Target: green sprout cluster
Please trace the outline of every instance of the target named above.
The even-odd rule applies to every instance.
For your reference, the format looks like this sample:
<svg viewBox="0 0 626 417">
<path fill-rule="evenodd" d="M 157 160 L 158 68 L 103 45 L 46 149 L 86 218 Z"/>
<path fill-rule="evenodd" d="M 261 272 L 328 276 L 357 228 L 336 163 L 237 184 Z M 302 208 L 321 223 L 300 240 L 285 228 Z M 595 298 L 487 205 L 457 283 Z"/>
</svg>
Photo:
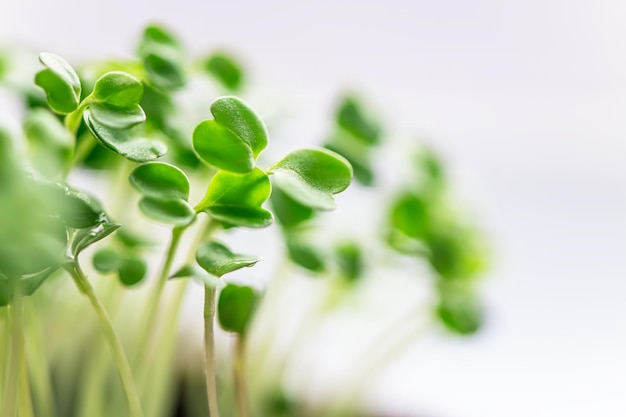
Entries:
<svg viewBox="0 0 626 417">
<path fill-rule="evenodd" d="M 9 417 L 54 416 L 63 412 L 45 369 L 38 369 L 28 352 L 29 334 L 23 316 L 32 307 L 28 299 L 68 276 L 92 306 L 114 360 L 127 403 L 121 415 L 133 417 L 165 415 L 157 394 L 167 388 L 167 368 L 150 366 L 160 356 L 151 346 L 159 343 L 170 347 L 185 291 L 179 289 L 163 325 L 164 287 L 189 277 L 204 290 L 204 329 L 206 406 L 212 417 L 220 415 L 214 336 L 214 321 L 238 340 L 234 371 L 237 413 L 244 417 L 252 411 L 246 401 L 243 353 L 247 332 L 263 295 L 257 287 L 225 282 L 222 276 L 259 263 L 259 257 L 238 253 L 216 236 L 238 228 L 259 229 L 277 222 L 284 238 L 287 258 L 304 270 L 318 276 L 336 271 L 346 282 L 356 284 L 365 273 L 367 253 L 362 243 L 347 239 L 336 245 L 329 257 L 306 234 L 312 220 L 336 207 L 335 196 L 348 188 L 354 177 L 362 187 L 376 187 L 376 173 L 372 163 L 385 133 L 378 123 L 367 116 L 357 98 L 347 96 L 338 108 L 333 133 L 322 147 L 297 149 L 268 164 L 258 158 L 270 143 L 270 135 L 260 115 L 245 101 L 233 95 L 244 90 L 246 79 L 239 63 L 222 51 L 191 62 L 177 38 L 160 26 L 148 26 L 142 35 L 134 61 L 101 61 L 77 70 L 62 57 L 48 52 L 39 54 L 40 69 L 34 76 L 34 88 L 20 89 L 26 109 L 21 136 L 0 130 L 0 307 L 2 328 L 6 333 L 0 350 L 6 365 L 0 375 L 0 415 Z M 425 259 L 434 270 L 439 301 L 435 314 L 447 327 L 464 335 L 478 330 L 481 316 L 475 293 L 475 279 L 483 269 L 484 254 L 474 232 L 448 211 L 446 180 L 440 163 L 432 153 L 422 153 L 414 168 L 425 179 L 418 188 L 410 185 L 388 204 L 388 223 L 381 241 L 400 254 Z M 105 276 L 114 275 L 124 287 L 139 287 L 152 272 L 147 258 L 156 249 L 153 234 L 140 232 L 127 212 L 136 198 L 138 209 L 148 220 L 166 227 L 171 235 L 161 265 L 149 283 L 150 290 L 131 344 L 123 343 L 106 306 L 85 270 Z M 176 97 L 195 76 L 210 78 L 226 94 L 206 101 L 210 113 L 192 129 L 179 127 Z M 85 368 L 91 372 L 83 389 L 89 394 L 89 404 L 66 408 L 65 415 L 107 415 L 102 384 L 106 384 L 106 371 L 99 377 L 97 360 Z M 118 187 L 110 200 L 96 198 L 98 192 L 75 186 L 74 177 L 87 169 L 102 172 Z M 183 264 L 174 268 L 185 233 L 196 235 Z M 10 61 L 0 60 L 0 76 L 10 70 Z"/>
</svg>

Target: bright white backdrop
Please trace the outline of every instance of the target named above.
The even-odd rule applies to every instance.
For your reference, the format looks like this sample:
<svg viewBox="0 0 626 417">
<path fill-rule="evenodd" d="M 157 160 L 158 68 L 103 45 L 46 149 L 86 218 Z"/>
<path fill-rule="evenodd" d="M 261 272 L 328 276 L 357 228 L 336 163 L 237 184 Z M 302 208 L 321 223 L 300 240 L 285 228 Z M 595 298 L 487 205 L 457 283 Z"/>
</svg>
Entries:
<svg viewBox="0 0 626 417">
<path fill-rule="evenodd" d="M 626 139 L 626 3 L 617 0 L 441 1 L 387 1 L 321 0 L 314 2 L 272 1 L 87 1 L 3 0 L 0 10 L 0 44 L 19 42 L 76 59 L 127 54 L 145 22 L 156 20 L 175 30 L 197 52 L 222 45 L 238 53 L 267 88 L 281 88 L 281 97 L 297 106 L 296 113 L 328 105 L 345 87 L 358 88 L 375 103 L 382 118 L 402 132 L 425 137 L 446 155 L 465 194 L 477 203 L 494 242 L 496 263 L 485 286 L 490 320 L 483 334 L 469 341 L 430 339 L 401 357 L 381 378 L 375 400 L 390 403 L 398 410 L 420 408 L 426 416 L 467 417 L 617 416 L 626 414 L 626 330 L 626 262 L 626 192 Z M 323 131 L 329 110 L 307 113 L 301 141 L 316 141 Z"/>
</svg>

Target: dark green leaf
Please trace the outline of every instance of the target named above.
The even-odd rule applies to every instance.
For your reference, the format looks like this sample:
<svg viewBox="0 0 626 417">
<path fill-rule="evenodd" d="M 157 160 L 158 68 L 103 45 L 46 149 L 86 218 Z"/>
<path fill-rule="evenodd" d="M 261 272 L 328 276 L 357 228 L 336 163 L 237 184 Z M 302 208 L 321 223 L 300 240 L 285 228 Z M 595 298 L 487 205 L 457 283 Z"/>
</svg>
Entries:
<svg viewBox="0 0 626 417">
<path fill-rule="evenodd" d="M 271 167 L 271 171 L 274 175 L 274 184 L 295 200 L 304 205 L 318 210 L 331 210 L 335 208 L 335 202 L 332 196 L 344 190 L 350 185 L 352 177 L 352 168 L 345 158 L 331 151 L 322 148 L 318 149 L 303 149 L 292 152 Z"/>
<path fill-rule="evenodd" d="M 218 318 L 221 326 L 224 330 L 241 334 L 245 331 L 252 317 L 257 301 L 257 296 L 255 292 L 252 288 L 245 286 L 240 286 L 232 284 L 228 284 L 225 288 L 222 289 L 219 296 L 217 308 Z"/>
<path fill-rule="evenodd" d="M 370 145 L 378 143 L 380 139 L 380 129 L 376 123 L 365 116 L 359 103 L 353 98 L 347 96 L 341 104 L 337 114 L 337 124 L 344 129 L 349 132 L 357 138 Z"/>
<path fill-rule="evenodd" d="M 225 285 L 224 282 L 212 275 L 207 273 L 207 272 L 198 266 L 194 264 L 195 265 L 188 265 L 184 266 L 171 276 L 170 279 L 181 278 L 191 278 L 200 284 L 206 287 L 215 288 L 221 288 Z"/>
<path fill-rule="evenodd" d="M 129 180 L 134 187 L 145 196 L 157 199 L 177 199 L 188 200 L 190 186 L 187 177 L 182 170 L 172 165 L 160 162 L 150 162 L 137 167 L 130 175 Z"/>
<path fill-rule="evenodd" d="M 222 97 L 215 100 L 211 106 L 211 111 L 216 122 L 228 129 L 244 141 L 251 148 L 255 160 L 267 145 L 268 141 L 268 132 L 261 118 L 248 105 L 238 98 L 234 97 Z"/>
<path fill-rule="evenodd" d="M 255 168 L 252 172 L 245 174 L 236 174 L 225 171 L 218 172 L 212 179 L 204 198 L 197 206 L 196 211 L 204 211 L 221 221 L 235 225 L 258 228 L 268 226 L 273 220 L 272 214 L 261 207 L 271 192 L 271 187 L 268 177 L 262 170 Z"/>
<path fill-rule="evenodd" d="M 279 188 L 274 188 L 271 193 L 270 200 L 273 212 L 280 224 L 287 228 L 292 228 L 308 220 L 314 216 L 314 210 L 299 203 L 280 190 Z"/>
<path fill-rule="evenodd" d="M 76 232 L 72 241 L 71 252 L 75 259 L 84 249 L 97 242 L 103 239 L 118 229 L 122 225 L 103 222 L 89 229 L 82 229 Z"/>
<path fill-rule="evenodd" d="M 153 25 L 146 28 L 139 46 L 139 54 L 143 61 L 147 76 L 152 83 L 161 88 L 168 90 L 176 89 L 182 87 L 186 82 L 184 70 L 184 53 L 180 44 L 173 35 L 161 27 Z"/>
<path fill-rule="evenodd" d="M 39 57 L 40 62 L 47 67 L 38 73 L 35 78 L 35 83 L 43 89 L 46 93 L 49 105 L 56 113 L 66 114 L 72 112 L 77 108 L 80 101 L 81 91 L 81 86 L 79 77 L 69 63 L 62 58 L 54 54 L 48 53 L 41 53 Z"/>
<path fill-rule="evenodd" d="M 289 257 L 293 262 L 310 271 L 317 273 L 322 273 L 326 271 L 326 267 L 323 256 L 313 247 L 290 237 L 287 241 L 287 246 Z"/>
<path fill-rule="evenodd" d="M 239 89 L 243 81 L 243 74 L 240 65 L 231 57 L 221 52 L 217 52 L 208 57 L 204 63 L 204 69 L 213 76 L 223 85 L 230 90 L 234 91 Z"/>
<path fill-rule="evenodd" d="M 0 274 L 0 307 L 3 307 L 9 305 L 13 297 L 13 288 L 12 281 L 5 277 Z"/>
<path fill-rule="evenodd" d="M 241 138 L 227 128 L 212 120 L 206 120 L 197 125 L 193 133 L 193 145 L 194 149 L 200 158 L 207 163 L 221 169 L 238 173 L 246 173 L 251 171 L 254 167 L 254 158 L 253 153 L 249 145 Z"/>
<path fill-rule="evenodd" d="M 205 243 L 200 246 L 196 254 L 196 260 L 201 267 L 209 273 L 215 276 L 220 277 L 227 273 L 246 267 L 250 267 L 257 263 L 259 259 L 251 256 L 233 253 L 224 245 L 215 241 L 211 241 Z"/>
<path fill-rule="evenodd" d="M 163 143 L 153 140 L 133 136 L 133 132 L 128 129 L 115 129 L 107 126 L 100 123 L 92 117 L 89 107 L 84 113 L 84 119 L 87 126 L 91 132 L 101 145 L 119 154 L 132 161 L 139 162 L 145 162 L 152 161 L 162 156 L 166 153 L 167 149 Z"/>
<path fill-rule="evenodd" d="M 195 218 L 196 214 L 192 207 L 184 200 L 180 199 L 171 199 L 167 200 L 161 199 L 156 199 L 148 197 L 143 197 L 139 203 L 140 210 L 149 218 L 162 222 L 172 224 L 176 226 L 188 226 Z"/>
<path fill-rule="evenodd" d="M 114 249 L 110 248 L 102 248 L 95 253 L 92 259 L 92 262 L 95 270 L 102 273 L 110 273 L 115 271 L 119 268 L 122 258 Z"/>
<path fill-rule="evenodd" d="M 137 284 L 143 280 L 146 275 L 147 269 L 147 264 L 143 259 L 134 257 L 125 257 L 122 258 L 118 268 L 118 275 L 121 282 L 126 286 L 132 286 Z"/>
<path fill-rule="evenodd" d="M 96 81 L 92 95 L 95 100 L 99 101 L 118 108 L 125 108 L 137 106 L 142 98 L 143 88 L 141 82 L 129 74 L 124 72 L 114 71 L 103 75 Z"/>
</svg>

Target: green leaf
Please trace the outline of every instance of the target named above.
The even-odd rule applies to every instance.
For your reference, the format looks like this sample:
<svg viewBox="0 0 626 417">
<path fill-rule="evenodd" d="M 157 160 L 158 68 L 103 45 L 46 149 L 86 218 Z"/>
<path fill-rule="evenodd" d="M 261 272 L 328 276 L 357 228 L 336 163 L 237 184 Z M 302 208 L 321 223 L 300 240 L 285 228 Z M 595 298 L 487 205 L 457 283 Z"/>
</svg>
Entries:
<svg viewBox="0 0 626 417">
<path fill-rule="evenodd" d="M 348 242 L 339 246 L 336 251 L 337 262 L 343 276 L 350 282 L 356 282 L 363 274 L 363 255 L 360 247 L 356 243 Z"/>
<path fill-rule="evenodd" d="M 197 265 L 193 264 L 184 266 L 171 276 L 169 279 L 183 278 L 192 278 L 197 282 L 205 287 L 214 288 L 221 288 L 225 286 L 224 282 L 212 275 L 208 273 Z"/>
<path fill-rule="evenodd" d="M 35 83 L 45 91 L 51 109 L 60 114 L 66 114 L 75 110 L 80 102 L 81 90 L 80 79 L 74 70 L 66 60 L 54 54 L 48 53 L 40 53 L 39 58 L 40 62 L 47 67 L 37 73 L 35 79 Z"/>
<path fill-rule="evenodd" d="M 205 162 L 218 168 L 237 173 L 246 173 L 251 171 L 254 167 L 254 158 L 253 153 L 249 145 L 241 138 L 227 128 L 212 120 L 206 120 L 197 125 L 193 133 L 193 145 L 194 149 L 200 158 Z"/>
<path fill-rule="evenodd" d="M 353 174 L 351 165 L 341 156 L 331 151 L 322 148 L 318 149 L 303 149 L 292 152 L 270 168 L 270 172 L 274 174 L 274 184 L 295 200 L 308 207 L 320 210 L 331 210 L 335 208 L 335 203 L 333 195 L 345 190 L 350 184 Z"/>
<path fill-rule="evenodd" d="M 448 330 L 463 335 L 469 335 L 474 333 L 480 329 L 483 319 L 483 314 L 482 309 L 476 297 L 471 289 L 465 286 L 452 285 L 439 285 L 439 291 L 440 299 L 436 311 L 438 317 Z"/>
<path fill-rule="evenodd" d="M 279 223 L 286 228 L 293 228 L 313 217 L 314 214 L 314 210 L 299 203 L 278 188 L 274 188 L 271 193 L 270 200 L 273 211 Z"/>
<path fill-rule="evenodd" d="M 230 272 L 246 267 L 250 267 L 257 263 L 259 259 L 251 256 L 233 253 L 224 245 L 215 241 L 210 241 L 201 245 L 197 251 L 196 256 L 196 260 L 201 267 L 209 273 L 215 276 L 220 277 Z"/>
<path fill-rule="evenodd" d="M 12 299 L 13 295 L 13 288 L 12 281 L 0 274 L 0 307 L 3 307 L 9 305 Z"/>
<path fill-rule="evenodd" d="M 73 190 L 68 187 L 58 196 L 62 197 L 58 201 L 58 209 L 61 219 L 66 223 L 68 227 L 80 229 L 87 228 L 97 225 L 102 219 L 104 212 L 100 203 L 96 198 L 81 191 Z"/>
<path fill-rule="evenodd" d="M 74 137 L 70 134 L 57 117 L 48 111 L 43 109 L 34 109 L 27 114 L 24 124 L 24 130 L 28 143 L 28 154 L 33 166 L 46 178 L 59 178 L 64 176 L 66 172 L 70 169 L 74 150 Z"/>
<path fill-rule="evenodd" d="M 149 162 L 138 167 L 131 173 L 129 179 L 131 184 L 141 193 L 145 196 L 157 199 L 177 199 L 188 200 L 190 187 L 188 179 L 184 172 L 175 166 L 160 162 Z"/>
<path fill-rule="evenodd" d="M 228 89 L 234 91 L 239 89 L 243 82 L 243 73 L 241 67 L 233 58 L 222 52 L 217 52 L 208 57 L 204 63 L 203 67 L 208 73 L 212 75 L 224 86 Z"/>
<path fill-rule="evenodd" d="M 224 330 L 241 334 L 245 331 L 252 317 L 258 298 L 256 293 L 251 287 L 229 284 L 221 290 L 218 301 L 217 310 L 218 319 L 221 326 Z"/>
<path fill-rule="evenodd" d="M 143 86 L 139 80 L 125 72 L 113 71 L 103 75 L 96 81 L 92 95 L 93 99 L 118 108 L 125 108 L 137 106 L 142 98 L 143 90 Z"/>
<path fill-rule="evenodd" d="M 239 137 L 251 148 L 255 160 L 267 145 L 268 141 L 268 133 L 264 123 L 254 110 L 240 99 L 235 97 L 222 97 L 215 100 L 211 106 L 211 111 L 216 122 L 225 127 Z"/>
<path fill-rule="evenodd" d="M 255 168 L 252 172 L 245 174 L 236 174 L 225 171 L 220 171 L 212 178 L 207 191 L 203 199 L 196 208 L 197 211 L 205 211 L 218 220 L 234 225 L 257 228 L 265 227 L 272 223 L 273 217 L 271 213 L 261 207 L 271 193 L 271 185 L 267 176 L 260 168 Z"/>
<path fill-rule="evenodd" d="M 25 296 L 30 296 L 51 276 L 57 271 L 59 267 L 51 267 L 38 273 L 23 277 L 18 280 L 19 285 L 21 294 Z"/>
<path fill-rule="evenodd" d="M 126 286 L 132 286 L 137 284 L 143 280 L 146 275 L 147 269 L 147 265 L 144 259 L 133 257 L 122 257 L 118 270 L 118 275 L 121 283 Z"/>
<path fill-rule="evenodd" d="M 139 203 L 140 210 L 148 217 L 158 221 L 183 227 L 189 225 L 195 218 L 196 214 L 192 207 L 184 200 L 180 199 L 157 199 L 149 197 L 143 197 Z"/>
<path fill-rule="evenodd" d="M 91 245 L 103 239 L 122 226 L 105 221 L 89 229 L 80 229 L 74 236 L 71 246 L 71 252 L 74 258 L 75 258 L 85 249 Z"/>
<path fill-rule="evenodd" d="M 430 232 L 430 221 L 429 207 L 426 201 L 416 195 L 410 193 L 406 193 L 398 198 L 393 204 L 390 217 L 392 227 L 410 238 L 419 239 L 425 239 Z"/>
<path fill-rule="evenodd" d="M 122 258 L 114 249 L 110 248 L 102 248 L 95 253 L 92 259 L 92 263 L 96 271 L 103 273 L 110 273 L 115 271 L 119 268 Z"/>
<path fill-rule="evenodd" d="M 142 108 L 137 104 L 135 104 L 125 108 L 118 108 L 106 103 L 93 103 L 89 105 L 88 110 L 90 116 L 95 122 L 112 129 L 127 129 L 142 123 L 146 121 L 146 116 Z"/>
<path fill-rule="evenodd" d="M 109 149 L 134 162 L 145 162 L 152 161 L 164 155 L 167 150 L 166 146 L 161 142 L 149 139 L 133 136 L 133 132 L 127 129 L 115 129 L 98 122 L 91 114 L 91 110 L 89 107 L 84 113 L 84 119 L 87 126 L 91 132 L 101 145 Z"/>
<path fill-rule="evenodd" d="M 290 259 L 298 265 L 314 273 L 322 273 L 326 271 L 326 265 L 323 256 L 313 247 L 305 243 L 293 238 L 287 238 L 287 248 Z"/>
<path fill-rule="evenodd" d="M 346 97 L 341 104 L 337 113 L 337 124 L 360 140 L 370 145 L 377 144 L 380 139 L 380 129 L 376 122 L 367 118 L 364 113 L 360 105 L 355 98 L 350 97 Z"/>
<path fill-rule="evenodd" d="M 186 81 L 184 69 L 184 54 L 180 42 L 170 33 L 165 28 L 154 25 L 150 25 L 144 31 L 143 36 L 139 46 L 139 54 L 142 59 L 149 80 L 155 85 L 166 90 L 171 90 L 179 88 L 185 85 Z"/>
</svg>

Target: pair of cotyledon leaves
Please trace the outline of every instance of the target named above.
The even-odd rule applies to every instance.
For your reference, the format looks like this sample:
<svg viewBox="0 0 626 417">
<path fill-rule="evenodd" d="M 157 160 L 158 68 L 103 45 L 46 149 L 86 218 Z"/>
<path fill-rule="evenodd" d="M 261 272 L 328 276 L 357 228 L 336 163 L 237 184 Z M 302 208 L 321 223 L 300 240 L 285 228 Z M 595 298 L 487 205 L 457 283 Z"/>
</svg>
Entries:
<svg viewBox="0 0 626 417">
<path fill-rule="evenodd" d="M 272 213 L 261 207 L 272 191 L 268 173 L 273 175 L 275 185 L 305 206 L 320 210 L 332 210 L 335 206 L 333 195 L 346 189 L 352 179 L 352 169 L 348 162 L 340 156 L 324 149 L 304 149 L 293 151 L 271 167 L 266 172 L 256 166 L 256 158 L 268 144 L 268 135 L 265 126 L 257 114 L 241 100 L 235 97 L 222 97 L 213 102 L 211 109 L 214 119 L 201 122 L 193 132 L 193 146 L 200 159 L 220 170 L 212 178 L 205 195 L 193 210 L 188 204 L 189 190 L 189 181 L 184 173 L 175 166 L 159 162 L 151 162 L 140 166 L 131 173 L 130 180 L 133 185 L 143 196 L 139 206 L 145 214 L 152 218 L 184 227 L 193 220 L 196 212 L 206 212 L 216 219 L 231 225 L 257 228 L 268 226 L 273 221 Z"/>
<path fill-rule="evenodd" d="M 49 53 L 42 53 L 39 58 L 45 68 L 36 74 L 35 83 L 46 92 L 48 103 L 52 110 L 60 114 L 68 114 L 68 119 L 73 120 L 82 116 L 87 126 L 96 139 L 105 147 L 133 161 L 142 162 L 154 160 L 166 153 L 166 147 L 162 143 L 137 136 L 133 128 L 145 121 L 145 114 L 139 103 L 143 93 L 143 87 L 140 81 L 127 73 L 115 71 L 106 73 L 97 80 L 91 94 L 81 101 L 81 80 L 69 63 L 59 56 Z"/>
</svg>

